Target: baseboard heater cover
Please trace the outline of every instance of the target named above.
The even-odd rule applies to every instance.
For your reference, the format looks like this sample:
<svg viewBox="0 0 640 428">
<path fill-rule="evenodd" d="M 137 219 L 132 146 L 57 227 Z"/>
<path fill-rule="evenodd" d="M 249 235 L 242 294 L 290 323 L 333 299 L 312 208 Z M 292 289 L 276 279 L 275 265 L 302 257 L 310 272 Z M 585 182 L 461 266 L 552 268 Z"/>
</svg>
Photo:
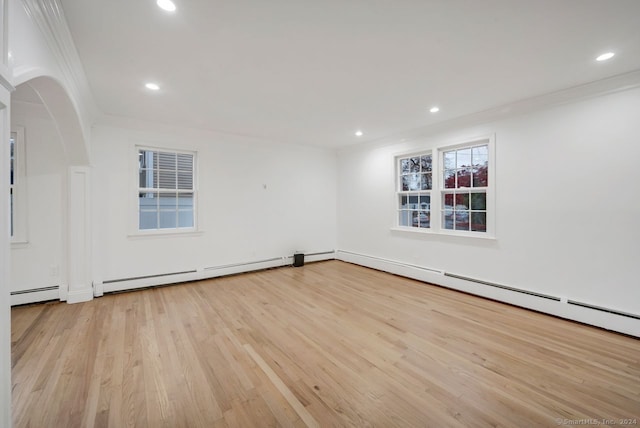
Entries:
<svg viewBox="0 0 640 428">
<path fill-rule="evenodd" d="M 446 272 L 443 274 L 448 277 L 454 278 L 477 283 L 497 288 L 515 292 L 533 296 L 551 300 L 560 302 L 562 298 L 555 296 L 549 295 L 531 291 L 513 287 L 495 283 L 464 276 Z"/>
<path fill-rule="evenodd" d="M 58 290 L 60 286 L 51 286 L 49 287 L 45 287 L 34 289 L 24 290 L 14 291 L 10 292 L 10 295 L 17 295 L 33 293 L 47 291 L 51 291 Z"/>
<path fill-rule="evenodd" d="M 367 258 L 372 260 L 376 260 L 402 267 L 407 267 L 421 270 L 442 275 L 444 272 L 440 270 L 435 269 L 417 265 L 408 263 L 401 262 L 374 256 L 343 250 L 338 250 L 339 253 L 349 254 L 354 256 Z"/>
<path fill-rule="evenodd" d="M 284 257 L 276 257 L 262 260 L 246 262 L 231 264 L 217 266 L 207 267 L 203 269 L 206 271 L 217 270 L 237 267 L 246 266 L 271 262 L 278 261 L 282 261 Z"/>
<path fill-rule="evenodd" d="M 218 266 L 206 267 L 202 270 L 207 271 L 225 269 L 238 267 L 245 266 L 249 266 L 257 264 L 268 263 L 278 261 L 282 261 L 286 259 L 291 259 L 294 257 L 292 255 L 288 255 L 290 256 L 278 257 L 254 261 L 245 262 L 223 265 Z M 335 254 L 335 250 L 330 250 L 332 251 L 327 251 L 311 253 L 305 253 L 306 257 Z"/>
<path fill-rule="evenodd" d="M 582 307 L 600 311 L 622 316 L 640 320 L 640 315 L 634 314 L 613 309 L 594 305 L 586 303 L 576 301 L 572 300 L 567 301 L 568 304 Z"/>
<path fill-rule="evenodd" d="M 102 284 L 106 284 L 122 282 L 136 280 L 155 278 L 170 276 L 176 275 L 196 273 L 198 270 L 190 270 L 186 271 L 168 273 L 152 275 L 140 276 L 127 278 L 123 278 L 103 281 Z"/>
</svg>

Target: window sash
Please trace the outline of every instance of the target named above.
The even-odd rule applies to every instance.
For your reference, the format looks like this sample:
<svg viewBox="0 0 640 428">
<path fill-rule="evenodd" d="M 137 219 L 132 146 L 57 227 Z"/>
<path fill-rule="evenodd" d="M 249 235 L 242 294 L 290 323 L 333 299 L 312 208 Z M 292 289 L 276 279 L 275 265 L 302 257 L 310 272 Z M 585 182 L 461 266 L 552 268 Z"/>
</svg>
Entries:
<svg viewBox="0 0 640 428">
<path fill-rule="evenodd" d="M 149 148 L 138 148 L 138 194 L 137 198 L 138 216 L 138 231 L 144 232 L 153 231 L 165 231 L 189 229 L 194 229 L 196 220 L 195 160 L 195 153 L 189 153 Z"/>
</svg>

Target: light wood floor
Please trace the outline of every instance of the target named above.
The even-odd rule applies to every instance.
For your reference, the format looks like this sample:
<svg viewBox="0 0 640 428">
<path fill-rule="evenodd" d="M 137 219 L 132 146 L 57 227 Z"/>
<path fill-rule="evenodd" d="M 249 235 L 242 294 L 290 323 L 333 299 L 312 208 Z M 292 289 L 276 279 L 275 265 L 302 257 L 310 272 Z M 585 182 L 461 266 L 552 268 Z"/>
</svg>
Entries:
<svg viewBox="0 0 640 428">
<path fill-rule="evenodd" d="M 82 304 L 44 304 L 12 309 L 13 405 L 15 427 L 154 427 L 370 426 L 391 427 L 500 426 L 511 427 L 552 426 L 581 419 L 634 419 L 640 420 L 640 340 L 337 261 L 330 261 L 297 268 L 284 268 L 175 286 L 107 296 Z"/>
</svg>

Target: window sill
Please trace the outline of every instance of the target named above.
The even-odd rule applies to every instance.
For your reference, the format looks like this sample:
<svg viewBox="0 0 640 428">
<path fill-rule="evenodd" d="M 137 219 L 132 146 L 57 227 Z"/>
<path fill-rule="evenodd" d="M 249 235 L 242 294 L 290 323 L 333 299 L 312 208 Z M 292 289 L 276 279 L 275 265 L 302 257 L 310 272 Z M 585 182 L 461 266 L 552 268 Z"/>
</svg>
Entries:
<svg viewBox="0 0 640 428">
<path fill-rule="evenodd" d="M 196 237 L 204 235 L 204 231 L 193 229 L 187 229 L 185 230 L 162 230 L 142 231 L 138 231 L 127 235 L 127 238 L 132 239 L 159 238 L 184 237 Z"/>
<path fill-rule="evenodd" d="M 444 236 L 449 236 L 467 238 L 477 239 L 492 240 L 498 240 L 495 236 L 485 233 L 479 232 L 464 232 L 458 231 L 440 230 L 436 230 L 428 228 L 424 228 L 402 227 L 396 226 L 391 228 L 392 231 L 397 232 L 401 232 L 415 234 L 431 235 Z"/>
</svg>

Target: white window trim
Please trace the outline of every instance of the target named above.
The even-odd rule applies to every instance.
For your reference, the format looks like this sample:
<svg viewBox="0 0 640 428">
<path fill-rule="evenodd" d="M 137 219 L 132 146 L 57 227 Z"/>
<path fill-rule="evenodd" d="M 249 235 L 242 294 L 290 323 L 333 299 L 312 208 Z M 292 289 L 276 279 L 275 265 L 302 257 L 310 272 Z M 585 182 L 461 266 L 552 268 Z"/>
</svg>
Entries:
<svg viewBox="0 0 640 428">
<path fill-rule="evenodd" d="M 26 150 L 25 128 L 21 126 L 16 126 L 11 129 L 11 134 L 16 134 L 14 150 L 16 159 L 14 167 L 15 169 L 13 191 L 13 236 L 11 236 L 11 243 L 14 248 L 28 243 L 27 225 L 28 221 L 27 199 L 27 173 Z"/>
<path fill-rule="evenodd" d="M 467 139 L 451 143 L 440 144 L 432 148 L 425 147 L 421 150 L 414 150 L 398 153 L 393 156 L 394 186 L 393 195 L 394 199 L 393 212 L 394 217 L 391 230 L 413 234 L 457 236 L 467 238 L 496 240 L 496 234 L 495 169 L 495 134 L 491 134 Z M 442 209 L 443 182 L 442 178 L 444 167 L 443 152 L 476 145 L 486 141 L 488 146 L 488 168 L 489 184 L 486 189 L 487 225 L 487 232 L 480 232 L 453 230 L 442 228 L 442 218 L 441 213 Z M 432 153 L 432 182 L 430 214 L 430 228 L 424 228 L 399 226 L 398 216 L 399 174 L 399 159 L 419 154 L 427 154 Z"/>
<path fill-rule="evenodd" d="M 130 221 L 128 238 L 161 237 L 184 236 L 199 236 L 203 233 L 198 228 L 199 195 L 198 165 L 198 154 L 196 150 L 188 150 L 157 146 L 141 145 L 134 145 L 131 165 L 133 190 L 131 200 Z M 138 154 L 140 150 L 159 151 L 164 152 L 193 155 L 194 160 L 193 167 L 193 183 L 194 205 L 193 211 L 194 219 L 194 226 L 189 228 L 139 229 L 139 171 Z"/>
</svg>

